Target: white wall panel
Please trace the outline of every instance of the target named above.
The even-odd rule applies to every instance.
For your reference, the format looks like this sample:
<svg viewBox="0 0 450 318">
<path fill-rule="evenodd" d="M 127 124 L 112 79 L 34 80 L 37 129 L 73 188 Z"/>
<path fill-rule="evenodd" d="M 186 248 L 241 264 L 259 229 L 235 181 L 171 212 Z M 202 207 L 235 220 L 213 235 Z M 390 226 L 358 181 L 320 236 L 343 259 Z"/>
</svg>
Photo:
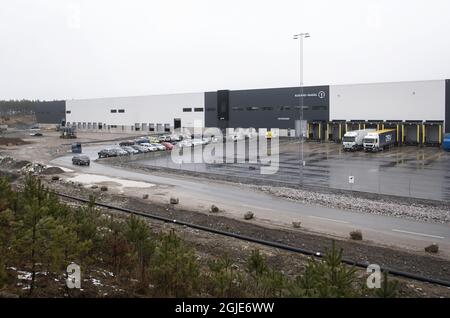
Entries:
<svg viewBox="0 0 450 318">
<path fill-rule="evenodd" d="M 345 85 L 338 85 L 330 86 L 330 120 L 441 120 L 445 120 L 445 81 L 440 80 L 438 81 L 427 81 L 407 82 L 368 84 Z"/>
<path fill-rule="evenodd" d="M 137 123 L 142 124 L 154 124 L 156 129 L 157 124 L 169 124 L 173 126 L 175 118 L 181 118 L 181 127 L 194 127 L 194 121 L 199 121 L 202 127 L 204 124 L 204 112 L 194 112 L 194 108 L 204 108 L 204 93 L 187 93 L 185 94 L 158 95 L 131 97 L 101 98 L 97 99 L 67 100 L 66 105 L 66 110 L 71 112 L 66 115 L 66 121 L 71 123 L 78 122 L 96 122 L 119 126 L 123 125 L 130 126 Z M 124 109 L 125 113 L 111 113 L 111 109 Z M 183 108 L 192 108 L 192 112 L 183 112 Z"/>
</svg>

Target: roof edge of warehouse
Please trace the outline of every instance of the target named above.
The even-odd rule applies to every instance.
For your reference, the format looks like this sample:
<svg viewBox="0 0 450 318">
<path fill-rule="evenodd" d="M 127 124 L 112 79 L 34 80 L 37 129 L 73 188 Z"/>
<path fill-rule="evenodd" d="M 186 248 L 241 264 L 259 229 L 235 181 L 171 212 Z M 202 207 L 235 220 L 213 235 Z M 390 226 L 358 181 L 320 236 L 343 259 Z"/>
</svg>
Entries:
<svg viewBox="0 0 450 318">
<path fill-rule="evenodd" d="M 171 92 L 163 93 L 148 94 L 130 95 L 111 96 L 97 97 L 86 97 L 80 98 L 62 99 L 58 99 L 61 100 L 69 101 L 76 100 L 90 100 L 105 99 L 128 98 L 135 98 L 151 96 L 159 96 L 176 95 L 193 94 L 215 92 L 219 90 L 194 91 L 186 92 L 169 93 Z M 349 86 L 383 84 L 409 83 L 430 82 L 443 81 L 450 80 L 450 76 L 447 78 L 439 79 L 417 80 L 386 81 L 374 82 L 352 83 L 345 83 L 323 84 L 309 84 L 303 86 L 305 87 L 335 86 Z M 289 89 L 301 87 L 298 85 L 292 85 L 290 86 L 264 87 L 257 88 L 239 89 L 224 89 L 227 90 L 239 92 L 254 90 L 266 90 L 275 88 L 280 89 Z"/>
<path fill-rule="evenodd" d="M 131 95 L 112 96 L 100 97 L 95 97 L 91 98 L 87 97 L 81 98 L 61 99 L 67 101 L 73 101 L 94 100 L 108 99 L 127 98 L 136 98 L 152 96 L 159 96 L 176 95 L 197 94 L 203 94 L 206 92 L 202 91 L 191 91 L 189 92 L 166 93 L 147 94 Z"/>
</svg>

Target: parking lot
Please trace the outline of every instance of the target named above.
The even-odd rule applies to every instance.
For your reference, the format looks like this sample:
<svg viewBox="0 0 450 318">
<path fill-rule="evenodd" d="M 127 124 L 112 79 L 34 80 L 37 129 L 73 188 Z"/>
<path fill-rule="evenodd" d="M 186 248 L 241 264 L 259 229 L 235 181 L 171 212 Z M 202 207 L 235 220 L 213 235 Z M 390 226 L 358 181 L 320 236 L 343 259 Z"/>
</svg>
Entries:
<svg viewBox="0 0 450 318">
<path fill-rule="evenodd" d="M 211 173 L 237 177 L 252 178 L 256 180 L 263 180 L 281 182 L 287 185 L 299 184 L 303 181 L 304 186 L 314 186 L 404 196 L 419 198 L 450 201 L 450 154 L 436 147 L 418 147 L 412 146 L 394 147 L 389 150 L 377 153 L 353 152 L 344 152 L 339 144 L 306 142 L 303 148 L 306 165 L 300 170 L 300 148 L 298 143 L 290 142 L 280 144 L 279 170 L 276 174 L 268 175 L 260 174 L 260 164 L 238 163 L 217 164 L 189 163 L 178 164 L 171 159 L 170 155 L 136 158 L 132 161 L 141 165 L 163 167 L 174 169 L 186 170 L 202 173 Z"/>
</svg>

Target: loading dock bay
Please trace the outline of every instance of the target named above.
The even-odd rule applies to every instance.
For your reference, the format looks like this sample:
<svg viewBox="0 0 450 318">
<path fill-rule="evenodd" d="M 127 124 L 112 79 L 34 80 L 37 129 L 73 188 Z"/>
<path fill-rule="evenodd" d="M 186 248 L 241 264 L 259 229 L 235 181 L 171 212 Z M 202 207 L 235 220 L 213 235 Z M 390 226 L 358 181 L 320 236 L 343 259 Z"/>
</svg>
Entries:
<svg viewBox="0 0 450 318">
<path fill-rule="evenodd" d="M 346 132 L 355 130 L 368 129 L 370 128 L 379 130 L 384 129 L 395 129 L 397 132 L 398 145 L 410 145 L 439 146 L 442 144 L 444 135 L 444 121 L 402 121 L 398 120 L 388 121 L 372 120 L 368 121 L 356 120 L 351 121 L 337 120 L 332 122 L 316 121 L 307 122 L 307 140 L 312 141 L 329 141 L 339 143 Z"/>
</svg>

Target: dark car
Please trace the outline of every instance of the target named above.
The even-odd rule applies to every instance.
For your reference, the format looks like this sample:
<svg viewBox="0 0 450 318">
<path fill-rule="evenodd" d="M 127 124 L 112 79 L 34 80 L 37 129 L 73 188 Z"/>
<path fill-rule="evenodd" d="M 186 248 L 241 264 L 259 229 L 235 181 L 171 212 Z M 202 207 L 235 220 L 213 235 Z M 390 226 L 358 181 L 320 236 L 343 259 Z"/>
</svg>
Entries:
<svg viewBox="0 0 450 318">
<path fill-rule="evenodd" d="M 124 142 L 120 142 L 119 145 L 119 146 L 123 147 L 124 146 L 131 146 L 135 144 L 135 142 L 133 141 L 122 141 Z"/>
<path fill-rule="evenodd" d="M 89 166 L 90 164 L 90 158 L 88 156 L 82 155 L 77 155 L 72 158 L 72 163 L 75 165 L 85 166 Z"/>
<path fill-rule="evenodd" d="M 112 149 L 104 149 L 99 152 L 98 153 L 99 158 L 102 158 L 113 157 L 117 156 L 117 153 Z"/>
</svg>

